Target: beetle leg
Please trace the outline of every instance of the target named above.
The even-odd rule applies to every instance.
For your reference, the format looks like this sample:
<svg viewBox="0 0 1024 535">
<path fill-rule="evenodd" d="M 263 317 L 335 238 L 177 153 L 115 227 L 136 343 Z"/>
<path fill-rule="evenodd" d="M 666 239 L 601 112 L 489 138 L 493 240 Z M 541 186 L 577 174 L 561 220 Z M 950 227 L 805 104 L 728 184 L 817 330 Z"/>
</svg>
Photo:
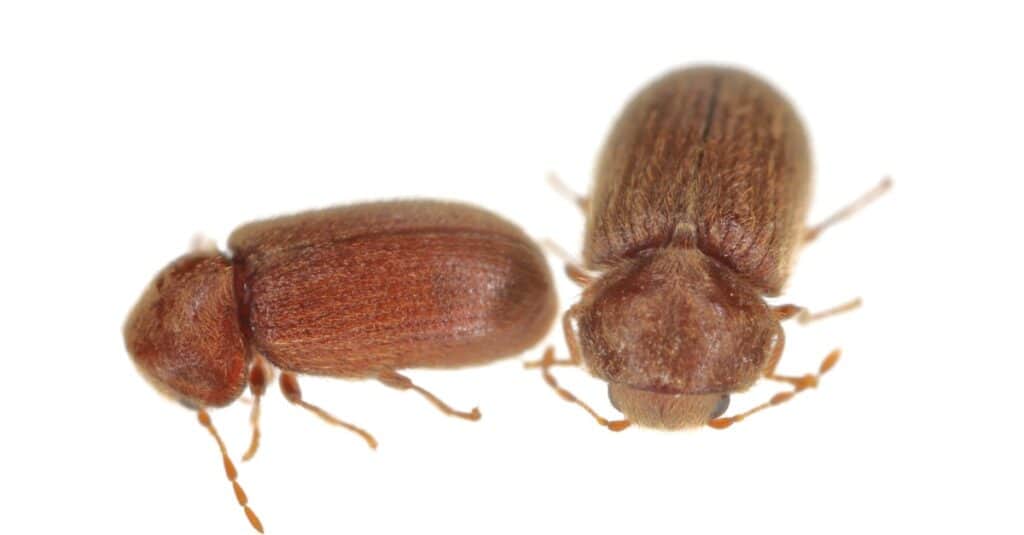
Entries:
<svg viewBox="0 0 1024 535">
<path fill-rule="evenodd" d="M 249 388 L 253 395 L 253 404 L 250 416 L 250 422 L 252 429 L 252 434 L 249 447 L 242 457 L 243 462 L 252 459 L 258 448 L 261 435 L 259 426 L 260 408 L 260 401 L 266 390 L 267 385 L 273 376 L 273 371 L 261 355 L 256 355 L 253 360 L 250 368 L 249 379 Z"/>
<path fill-rule="evenodd" d="M 590 201 L 589 197 L 578 194 L 560 180 L 556 174 L 552 173 L 547 175 L 548 184 L 560 194 L 574 202 L 585 215 L 589 212 L 590 205 Z"/>
<path fill-rule="evenodd" d="M 565 262 L 564 271 L 568 278 L 580 286 L 584 287 L 592 283 L 596 277 L 581 266 L 578 260 L 574 258 L 555 242 L 546 238 L 543 242 L 543 246 L 560 258 Z"/>
<path fill-rule="evenodd" d="M 554 347 L 550 346 L 545 350 L 544 355 L 541 361 L 537 364 L 541 369 L 545 382 L 565 401 L 578 405 L 594 418 L 598 424 L 608 428 L 613 431 L 620 431 L 625 429 L 631 425 L 630 420 L 617 420 L 611 421 L 601 416 L 592 408 L 587 404 L 559 385 L 554 377 L 550 372 L 550 367 L 564 361 L 556 361 L 554 358 Z"/>
<path fill-rule="evenodd" d="M 218 252 L 217 242 L 212 238 L 201 233 L 196 233 L 191 238 L 188 251 L 191 253 L 199 253 L 210 252 L 214 253 Z"/>
<path fill-rule="evenodd" d="M 569 365 L 582 366 L 582 358 L 573 323 L 573 319 L 577 309 L 573 307 L 563 314 L 562 321 L 563 328 L 570 354 L 570 358 L 565 360 L 555 360 L 554 355 L 554 347 L 550 346 L 546 349 L 541 360 L 537 362 L 529 362 L 524 365 L 528 368 L 537 367 L 541 368 L 542 374 L 545 381 L 563 400 L 573 403 L 581 407 L 596 420 L 598 424 L 604 426 L 613 431 L 620 431 L 630 426 L 629 420 L 609 421 L 598 414 L 588 405 L 560 386 L 550 371 L 551 367 L 557 365 Z"/>
<path fill-rule="evenodd" d="M 544 368 L 549 368 L 555 366 L 568 366 L 579 367 L 582 363 L 574 353 L 569 359 L 554 359 L 552 356 L 550 359 L 547 349 L 542 358 L 534 361 L 527 361 L 523 363 L 525 369 Z M 548 348 L 553 354 L 553 346 L 552 348 Z"/>
<path fill-rule="evenodd" d="M 570 359 L 553 359 L 554 349 L 550 347 L 546 350 L 543 356 L 540 360 L 524 362 L 524 368 L 529 369 L 541 367 L 546 368 L 554 366 L 582 366 L 582 360 L 576 339 L 572 320 L 573 309 L 572 308 L 563 314 L 562 321 L 563 330 L 566 336 L 570 355 Z"/>
<path fill-rule="evenodd" d="M 407 377 L 393 370 L 385 370 L 377 375 L 379 381 L 388 386 L 401 390 L 414 390 L 423 396 L 445 414 L 469 420 L 479 420 L 481 416 L 479 409 L 475 407 L 469 412 L 458 411 L 452 408 L 430 392 L 415 384 Z"/>
<path fill-rule="evenodd" d="M 247 497 L 241 486 L 237 481 L 237 471 L 234 465 L 228 456 L 226 448 L 221 438 L 213 425 L 208 413 L 202 407 L 198 411 L 198 419 L 200 424 L 207 429 L 215 440 L 222 455 L 223 464 L 227 478 L 232 484 L 235 496 L 240 506 L 242 506 L 246 516 L 253 528 L 260 533 L 264 532 L 263 527 L 258 517 L 248 505 Z"/>
<path fill-rule="evenodd" d="M 892 187 L 892 181 L 890 177 L 885 177 L 879 184 L 867 192 L 850 204 L 844 207 L 816 225 L 806 228 L 803 237 L 803 243 L 806 244 L 812 242 L 826 229 L 839 222 L 848 218 L 878 198 Z"/>
<path fill-rule="evenodd" d="M 594 276 L 588 273 L 578 265 L 567 263 L 564 269 L 567 277 L 581 287 L 585 287 L 592 283 L 595 278 Z"/>
<path fill-rule="evenodd" d="M 858 297 L 849 301 L 828 309 L 812 313 L 808 309 L 790 304 L 775 306 L 773 310 L 776 316 L 779 321 L 787 320 L 795 317 L 800 324 L 807 324 L 822 319 L 848 312 L 860 307 L 863 301 Z"/>
<path fill-rule="evenodd" d="M 338 419 L 321 408 L 311 404 L 302 400 L 301 392 L 296 378 L 293 373 L 283 372 L 280 377 L 279 384 L 286 399 L 292 403 L 304 408 L 315 414 L 328 423 L 342 427 L 351 431 L 362 437 L 372 449 L 376 449 L 377 442 L 371 434 L 364 430 L 354 425 Z"/>
<path fill-rule="evenodd" d="M 708 422 L 709 426 L 716 429 L 724 429 L 735 423 L 742 421 L 751 415 L 770 407 L 777 406 L 790 400 L 797 394 L 806 389 L 816 387 L 821 376 L 828 372 L 837 362 L 841 353 L 839 349 L 835 349 L 822 361 L 817 374 L 810 374 L 803 377 L 792 377 L 776 375 L 772 373 L 764 376 L 768 379 L 790 383 L 794 386 L 794 390 L 780 392 L 774 395 L 770 400 L 744 412 L 732 416 L 714 419 Z"/>
</svg>

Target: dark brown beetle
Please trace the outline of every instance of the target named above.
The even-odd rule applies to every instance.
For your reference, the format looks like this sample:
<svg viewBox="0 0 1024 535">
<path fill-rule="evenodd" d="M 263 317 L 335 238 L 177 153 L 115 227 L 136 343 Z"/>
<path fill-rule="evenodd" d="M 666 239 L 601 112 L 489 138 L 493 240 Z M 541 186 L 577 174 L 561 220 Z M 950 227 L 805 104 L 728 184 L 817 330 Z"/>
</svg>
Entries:
<svg viewBox="0 0 1024 535">
<path fill-rule="evenodd" d="M 540 363 L 546 380 L 567 400 L 580 404 L 602 424 L 619 431 L 632 423 L 671 430 L 705 424 L 721 429 L 763 408 L 785 402 L 797 392 L 817 384 L 818 377 L 834 365 L 840 352 L 831 352 L 817 373 L 799 377 L 779 376 L 774 371 L 783 351 L 784 335 L 779 321 L 798 315 L 803 322 L 857 307 L 859 299 L 814 316 L 791 304 L 772 308 L 763 299 L 781 293 L 799 249 L 830 225 L 853 212 L 890 187 L 888 180 L 848 207 L 815 227 L 804 227 L 811 192 L 809 148 L 805 130 L 791 105 L 767 83 L 743 71 L 718 67 L 696 67 L 671 72 L 642 90 L 628 105 L 613 128 L 599 161 L 591 197 L 577 199 L 587 215 L 583 266 L 566 265 L 569 276 L 586 287 L 581 298 L 562 318 L 571 360 L 556 361 L 550 348 Z M 628 419 L 609 422 L 559 386 L 547 370 L 552 364 L 582 364 L 594 375 L 609 382 L 609 399 Z M 761 377 L 791 383 L 795 389 L 781 393 L 755 409 L 722 419 L 731 393 L 745 391 Z"/>
<path fill-rule="evenodd" d="M 463 204 L 426 201 L 398 201 L 345 206 L 252 223 L 236 229 L 229 239 L 230 255 L 211 250 L 187 253 L 160 272 L 136 304 L 123 327 L 126 347 L 140 371 L 158 390 L 197 410 L 200 422 L 215 437 L 239 501 L 255 530 L 263 530 L 236 481 L 237 474 L 205 409 L 231 404 L 248 385 L 254 395 L 252 444 L 244 459 L 252 457 L 258 443 L 258 403 L 272 372 L 268 363 L 281 369 L 280 386 L 287 399 L 357 433 L 374 448 L 377 442 L 367 433 L 302 400 L 295 374 L 376 379 L 391 387 L 416 390 L 447 414 L 474 420 L 481 416 L 477 408 L 468 413 L 454 410 L 398 372 L 405 367 L 450 368 L 484 363 L 519 353 L 538 342 L 553 322 L 557 305 L 547 261 L 533 242 L 516 226 L 488 212 Z"/>
</svg>

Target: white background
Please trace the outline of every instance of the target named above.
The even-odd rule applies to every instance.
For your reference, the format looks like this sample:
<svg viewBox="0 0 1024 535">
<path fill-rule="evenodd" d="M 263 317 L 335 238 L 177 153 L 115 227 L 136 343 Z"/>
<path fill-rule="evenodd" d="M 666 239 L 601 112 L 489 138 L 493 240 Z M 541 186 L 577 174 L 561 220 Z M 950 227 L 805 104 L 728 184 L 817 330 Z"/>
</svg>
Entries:
<svg viewBox="0 0 1024 535">
<path fill-rule="evenodd" d="M 520 360 L 539 357 L 540 348 L 496 365 L 454 372 L 409 372 L 410 376 L 459 408 L 479 404 L 485 417 L 475 424 L 444 417 L 415 395 L 366 382 L 304 380 L 305 397 L 377 434 L 379 451 L 283 401 L 275 387 L 265 401 L 263 450 L 241 468 L 241 481 L 270 533 L 802 533 L 884 531 L 1019 532 L 1021 321 L 1020 237 L 1022 101 L 1020 14 L 972 1 L 960 9 L 846 4 L 842 8 L 781 3 L 588 6 L 524 5 L 503 9 L 424 2 L 359 10 L 331 2 L 4 2 L 0 8 L 0 224 L 4 249 L 0 280 L 3 369 L 0 457 L 0 533 L 249 533 L 222 472 L 214 444 L 187 410 L 160 397 L 138 376 L 123 348 L 120 323 L 151 276 L 185 249 L 196 231 L 222 242 L 236 225 L 253 219 L 334 204 L 393 197 L 440 197 L 474 202 L 521 223 L 529 233 L 579 251 L 583 219 L 543 178 L 552 171 L 583 192 L 609 124 L 633 92 L 667 69 L 695 62 L 735 63 L 761 73 L 790 96 L 806 120 L 815 145 L 816 191 L 811 219 L 825 216 L 889 174 L 895 179 L 894 192 L 805 250 L 785 300 L 821 309 L 861 294 L 866 305 L 856 313 L 808 327 L 791 326 L 780 371 L 804 373 L 836 345 L 845 357 L 819 389 L 726 431 L 609 433 L 554 395 Z M 248 442 L 247 406 L 240 403 L 212 414 L 236 459 Z M 581 371 L 558 370 L 564 384 L 611 416 L 604 385 Z M 773 394 L 775 384 L 735 397 L 733 407 L 747 407 Z M 579 291 L 558 274 L 562 307 L 571 305 Z"/>
</svg>

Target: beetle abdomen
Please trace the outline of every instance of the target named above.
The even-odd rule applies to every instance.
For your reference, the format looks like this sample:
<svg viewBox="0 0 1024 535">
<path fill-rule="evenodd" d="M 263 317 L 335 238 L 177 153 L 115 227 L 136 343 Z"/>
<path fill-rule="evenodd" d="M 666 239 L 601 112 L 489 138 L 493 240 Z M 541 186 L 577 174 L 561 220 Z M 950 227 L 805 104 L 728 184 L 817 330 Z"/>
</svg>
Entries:
<svg viewBox="0 0 1024 535">
<path fill-rule="evenodd" d="M 459 204 L 419 201 L 364 204 L 319 211 L 247 225 L 235 231 L 230 241 L 248 315 L 250 338 L 255 348 L 282 369 L 304 373 L 352 377 L 367 376 L 386 368 L 453 366 L 480 363 L 517 353 L 535 344 L 551 324 L 556 306 L 549 270 L 541 252 L 517 227 L 482 210 Z"/>
<path fill-rule="evenodd" d="M 806 213 L 810 190 L 809 148 L 803 126 L 790 104 L 766 82 L 740 71 L 714 67 L 699 67 L 672 72 L 650 85 L 631 101 L 613 128 L 599 161 L 586 234 L 584 256 L 589 269 L 603 269 L 640 251 L 669 243 L 678 224 L 689 223 L 696 227 L 698 248 L 739 272 L 765 293 L 777 294 L 787 278 Z"/>
</svg>

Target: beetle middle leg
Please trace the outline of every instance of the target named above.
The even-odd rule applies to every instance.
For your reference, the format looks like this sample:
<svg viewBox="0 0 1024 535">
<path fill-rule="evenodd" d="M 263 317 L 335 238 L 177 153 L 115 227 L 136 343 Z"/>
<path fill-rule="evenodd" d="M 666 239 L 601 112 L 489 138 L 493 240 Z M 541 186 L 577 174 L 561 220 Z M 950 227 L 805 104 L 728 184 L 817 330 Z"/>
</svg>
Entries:
<svg viewBox="0 0 1024 535">
<path fill-rule="evenodd" d="M 594 281 L 596 276 L 583 268 L 579 261 L 567 252 L 560 246 L 552 240 L 546 239 L 542 241 L 542 245 L 564 261 L 564 271 L 567 277 L 579 286 L 585 287 Z"/>
<path fill-rule="evenodd" d="M 560 180 L 556 174 L 550 173 L 547 177 L 549 185 L 559 193 L 574 202 L 585 215 L 589 212 L 590 205 L 590 201 L 589 197 L 577 193 Z"/>
<path fill-rule="evenodd" d="M 862 305 L 862 301 L 859 297 L 833 307 L 816 312 L 812 312 L 806 308 L 791 304 L 781 305 L 772 308 L 778 320 L 782 321 L 794 318 L 801 324 L 806 324 L 854 310 L 858 308 Z"/>
<path fill-rule="evenodd" d="M 804 244 L 814 241 L 823 231 L 837 223 L 848 218 L 878 198 L 892 188 L 892 178 L 886 177 L 876 186 L 867 192 L 850 204 L 841 209 L 817 224 L 805 229 L 803 239 Z"/>
<path fill-rule="evenodd" d="M 279 382 L 282 392 L 288 401 L 304 408 L 315 414 L 325 421 L 333 425 L 345 428 L 362 437 L 372 449 L 376 449 L 378 443 L 371 434 L 364 430 L 354 425 L 338 419 L 318 406 L 310 404 L 302 399 L 301 392 L 296 378 L 294 374 L 287 372 L 281 373 Z"/>
<path fill-rule="evenodd" d="M 378 374 L 377 379 L 386 385 L 401 390 L 414 390 L 423 396 L 445 414 L 469 420 L 479 420 L 481 416 L 479 409 L 475 407 L 469 412 L 455 410 L 438 398 L 435 395 L 412 382 L 409 378 L 393 370 L 386 370 Z"/>
</svg>

